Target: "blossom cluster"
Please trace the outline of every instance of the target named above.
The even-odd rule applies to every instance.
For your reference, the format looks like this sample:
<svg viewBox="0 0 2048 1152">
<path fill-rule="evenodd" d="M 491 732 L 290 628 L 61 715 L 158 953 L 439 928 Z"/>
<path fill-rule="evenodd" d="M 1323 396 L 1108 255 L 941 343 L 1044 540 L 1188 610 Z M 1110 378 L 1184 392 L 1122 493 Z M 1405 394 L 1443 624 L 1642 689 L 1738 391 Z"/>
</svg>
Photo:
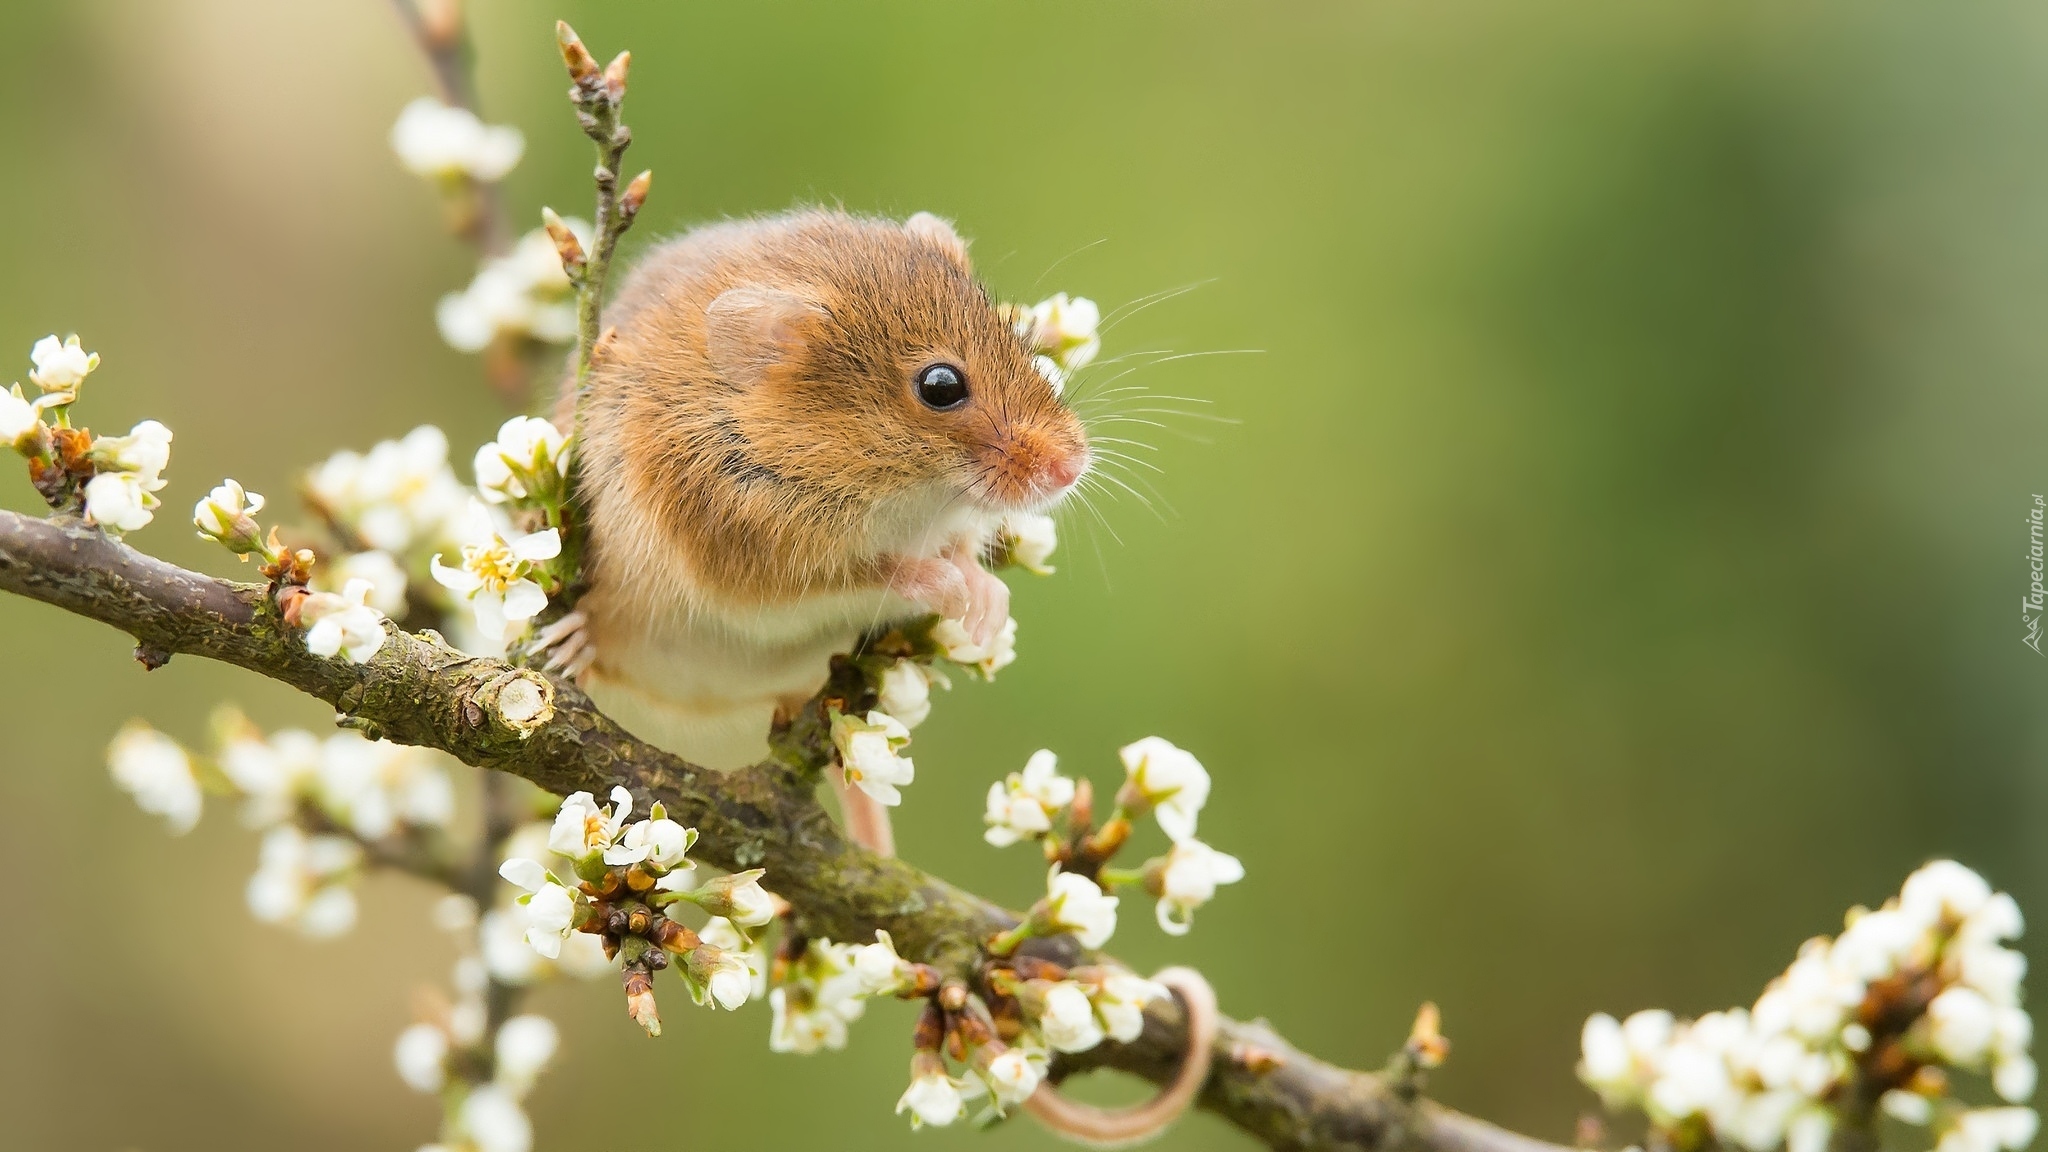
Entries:
<svg viewBox="0 0 2048 1152">
<path fill-rule="evenodd" d="M 399 439 L 382 441 L 363 453 L 345 450 L 332 455 L 306 475 L 303 492 L 309 504 L 340 534 L 349 539 L 357 549 L 381 551 L 392 557 L 404 557 L 447 546 L 458 538 L 458 529 L 473 496 L 449 465 L 449 442 L 440 428 L 423 424 Z"/>
<path fill-rule="evenodd" d="M 532 1125 L 522 1103 L 559 1047 L 559 1032 L 548 1018 L 531 1014 L 513 1016 L 490 1031 L 486 1006 L 487 978 L 475 958 L 466 958 L 455 966 L 456 1003 L 399 1033 L 392 1055 L 400 1079 L 415 1091 L 441 1096 L 444 1108 L 443 1145 L 429 1147 L 467 1146 L 478 1152 L 529 1152 L 533 1143 Z M 489 1069 L 486 1076 L 477 1075 L 477 1069 Z"/>
<path fill-rule="evenodd" d="M 1212 899 L 1218 886 L 1243 879 L 1242 863 L 1197 839 L 1194 832 L 1212 786 L 1207 772 L 1196 757 L 1160 737 L 1147 737 L 1119 750 L 1127 776 L 1116 797 L 1116 809 L 1098 830 L 1091 826 L 1091 814 L 1075 800 L 1086 797 L 1072 780 L 1058 773 L 1055 753 L 1040 749 L 1022 769 L 991 785 L 986 798 L 984 839 L 998 848 L 1029 840 L 1045 842 L 1048 856 L 1058 861 L 1100 863 L 1120 848 L 1133 820 L 1152 814 L 1170 841 L 1166 854 L 1147 860 L 1135 874 L 1108 872 L 1104 875 L 1133 881 L 1155 898 L 1155 916 L 1161 928 L 1174 936 L 1188 933 L 1193 912 Z M 1055 870 L 1049 900 L 1062 909 L 1083 877 Z M 1101 943 L 1083 938 L 1084 945 L 1095 947 Z"/>
<path fill-rule="evenodd" d="M 1939 1152 L 2019 1152 L 2035 1135 L 2037 1115 L 2024 1105 L 2034 1091 L 2037 1070 L 2030 1054 L 2032 1022 L 2020 1003 L 2025 957 L 2005 944 L 2023 929 L 2018 905 L 1963 865 L 1940 859 L 1912 873 L 1897 896 L 1877 910 L 1853 909 L 1840 936 L 1810 940 L 1753 1005 L 1682 1021 L 1661 1010 L 1640 1011 L 1622 1021 L 1600 1013 L 1584 1025 L 1580 1076 L 1611 1109 L 1641 1109 L 1659 1140 L 1684 1151 L 1715 1141 L 1755 1152 L 1823 1152 L 1844 1108 L 1874 1097 L 1893 1118 L 1932 1129 Z M 1983 1073 L 2006 1106 L 1973 1107 L 1952 1093 L 1954 1072 Z"/>
<path fill-rule="evenodd" d="M 136 721 L 122 730 L 109 747 L 109 768 L 117 784 L 130 793 L 144 811 L 164 817 L 174 834 L 189 830 L 201 816 L 205 781 L 242 801 L 242 823 L 264 833 L 258 867 L 247 887 L 247 903 L 258 920 L 292 926 L 312 937 L 345 933 L 356 921 L 354 886 L 362 871 L 365 844 L 392 842 L 445 832 L 455 816 L 455 791 L 440 754 L 365 738 L 347 730 L 322 739 L 302 730 L 283 730 L 266 738 L 240 714 L 224 710 L 214 720 L 219 742 L 214 758 L 202 765 L 176 741 Z"/>
<path fill-rule="evenodd" d="M 507 255 L 486 260 L 466 288 L 443 296 L 436 307 L 436 322 L 443 340 L 458 352 L 479 353 L 501 341 L 566 344 L 577 338 L 577 319 L 573 288 L 556 245 L 545 228 L 537 228 L 522 236 Z M 592 226 L 578 218 L 563 223 L 586 249 L 594 242 Z"/>
<path fill-rule="evenodd" d="M 741 953 L 706 940 L 679 918 L 684 905 L 692 905 L 739 932 L 765 925 L 774 918 L 773 902 L 760 885 L 761 871 L 741 872 L 698 882 L 688 854 L 697 832 L 669 819 L 658 801 L 644 820 L 632 821 L 633 799 L 624 788 L 613 788 L 610 805 L 600 805 L 589 792 L 577 792 L 564 800 L 547 834 L 547 851 L 569 862 L 566 873 L 558 873 L 541 860 L 517 855 L 504 861 L 499 875 L 525 892 L 516 902 L 523 915 L 523 939 L 538 956 L 559 962 L 567 940 L 579 933 L 597 937 L 607 959 L 618 959 L 630 1015 L 652 1034 L 659 1034 L 660 1023 L 652 988 L 652 974 L 674 965 L 696 1003 L 734 1011 L 754 996 L 755 971 Z"/>
<path fill-rule="evenodd" d="M 162 475 L 169 461 L 172 433 L 163 423 L 147 419 L 135 425 L 126 436 L 96 436 L 71 424 L 70 413 L 87 378 L 100 367 L 100 355 L 85 350 L 76 334 L 61 340 L 53 334 L 40 339 L 31 349 L 29 380 L 41 393 L 31 401 L 18 382 L 0 393 L 0 441 L 28 460 L 31 479 L 52 509 L 83 512 L 88 519 L 111 533 L 125 533 L 149 525 L 160 502 L 156 494 L 167 485 Z"/>
<path fill-rule="evenodd" d="M 1120 885 L 1137 885 L 1156 898 L 1158 922 L 1170 934 L 1186 933 L 1192 912 L 1213 897 L 1217 885 L 1242 879 L 1242 864 L 1195 839 L 1195 828 L 1210 791 L 1210 776 L 1194 756 L 1155 736 L 1122 749 L 1126 777 L 1112 814 L 1098 827 L 1093 820 L 1091 786 L 1060 775 L 1055 754 L 1042 750 L 988 791 L 984 837 L 995 846 L 1040 841 L 1051 864 L 1046 891 L 1016 927 L 992 940 L 974 988 L 952 996 L 915 979 L 915 966 L 897 967 L 893 981 L 859 980 L 860 969 L 889 970 L 873 953 L 886 939 L 845 961 L 806 959 L 829 974 L 808 984 L 804 1015 L 790 1011 L 777 1025 L 792 1038 L 815 1037 L 814 1047 L 843 1042 L 843 1022 L 858 1014 L 858 995 L 885 992 L 930 997 L 917 1034 L 910 1084 L 897 1105 L 916 1125 L 947 1125 L 965 1116 L 969 1102 L 985 1097 L 996 1115 L 1036 1092 L 1051 1054 L 1084 1052 L 1107 1040 L 1132 1042 L 1143 1029 L 1145 1005 L 1167 994 L 1162 986 L 1105 962 L 1069 968 L 1017 950 L 1028 938 L 1070 934 L 1083 949 L 1100 949 L 1115 932 L 1120 901 L 1110 890 Z M 1155 815 L 1171 841 L 1168 852 L 1131 871 L 1109 867 L 1139 818 Z"/>
</svg>

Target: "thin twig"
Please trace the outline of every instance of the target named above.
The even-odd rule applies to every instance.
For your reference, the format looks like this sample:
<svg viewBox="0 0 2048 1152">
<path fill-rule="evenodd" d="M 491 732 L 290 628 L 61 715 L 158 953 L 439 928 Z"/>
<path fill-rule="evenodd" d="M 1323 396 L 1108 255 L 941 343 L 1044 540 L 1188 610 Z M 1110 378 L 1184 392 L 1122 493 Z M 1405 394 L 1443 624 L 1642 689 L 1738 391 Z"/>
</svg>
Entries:
<svg viewBox="0 0 2048 1152">
<path fill-rule="evenodd" d="M 475 113 L 479 112 L 473 69 L 474 52 L 460 0 L 393 0 L 393 6 L 429 64 L 441 102 Z M 466 183 L 470 206 L 461 234 L 477 246 L 486 258 L 500 256 L 509 250 L 510 239 L 499 190 L 493 183 L 470 180 Z"/>
<path fill-rule="evenodd" d="M 577 294 L 578 334 L 574 428 L 580 444 L 585 399 L 601 336 L 600 323 L 611 262 L 618 240 L 631 226 L 651 187 L 651 172 L 643 172 L 622 190 L 619 185 L 622 157 L 632 141 L 632 133 L 621 117 L 632 55 L 623 51 L 602 69 L 567 22 L 557 22 L 557 43 L 573 84 L 569 93 L 580 129 L 595 145 L 593 242 L 589 253 L 571 252 L 573 241 L 551 225 Z"/>
<path fill-rule="evenodd" d="M 471 764 L 517 775 L 557 794 L 627 785 L 639 805 L 659 798 L 673 818 L 701 829 L 698 856 L 729 871 L 764 866 L 774 890 L 791 904 L 799 932 L 853 942 L 887 929 L 903 955 L 960 978 L 980 962 L 983 941 L 1017 923 L 1016 915 L 895 859 L 879 858 L 844 838 L 816 799 L 817 783 L 831 756 L 826 699 L 857 700 L 871 690 L 850 661 L 836 665 L 832 681 L 774 740 L 775 756 L 759 765 L 727 773 L 702 769 L 627 734 L 568 682 L 550 681 L 545 723 L 515 726 L 494 712 L 491 686 L 534 673 L 451 649 L 435 634 L 394 632 L 368 665 L 315 657 L 274 612 L 264 587 L 226 582 L 159 561 L 72 520 L 46 520 L 0 510 L 0 588 L 115 626 L 152 654 L 198 654 L 246 668 L 327 701 L 365 734 L 443 750 Z M 1406 1102 L 1378 1076 L 1339 1068 L 1298 1051 L 1263 1024 L 1224 1020 L 1201 1104 L 1276 1149 L 1362 1149 L 1380 1152 L 1563 1152 L 1562 1147 L 1518 1135 L 1425 1101 Z M 1179 1008 L 1171 999 L 1148 1007 L 1144 1033 L 1131 1044 L 1108 1043 L 1063 1063 L 1063 1069 L 1114 1067 L 1162 1083 L 1174 1076 L 1186 1038 Z"/>
</svg>

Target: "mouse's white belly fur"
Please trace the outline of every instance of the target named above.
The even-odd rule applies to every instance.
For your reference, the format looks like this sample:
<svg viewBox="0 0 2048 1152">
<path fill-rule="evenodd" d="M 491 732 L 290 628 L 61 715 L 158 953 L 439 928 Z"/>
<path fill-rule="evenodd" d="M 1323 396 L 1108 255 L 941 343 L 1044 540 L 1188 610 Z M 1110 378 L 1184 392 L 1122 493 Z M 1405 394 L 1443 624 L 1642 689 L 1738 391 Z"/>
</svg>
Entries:
<svg viewBox="0 0 2048 1152">
<path fill-rule="evenodd" d="M 695 605 L 632 635 L 597 637 L 601 658 L 586 687 L 597 704 L 636 735 L 706 767 L 727 769 L 757 762 L 767 754 L 767 735 L 778 703 L 806 699 L 824 684 L 832 655 L 848 651 L 866 628 L 922 615 L 923 609 L 884 589 L 811 597 L 789 605 L 727 613 Z"/>
<path fill-rule="evenodd" d="M 667 536 L 645 518 L 656 501 L 641 500 L 619 508 L 613 555 L 584 603 L 598 657 L 586 684 L 597 705 L 636 735 L 706 767 L 728 769 L 757 762 L 767 754 L 767 737 L 777 705 L 807 699 L 826 682 L 831 656 L 848 651 L 866 629 L 924 616 L 929 610 L 881 587 L 806 596 L 785 605 L 739 607 L 705 594 L 679 552 L 662 545 Z M 1000 521 L 1000 514 L 964 500 L 942 487 L 929 487 L 879 502 L 863 543 L 869 552 L 932 557 L 960 538 L 986 540 Z"/>
</svg>

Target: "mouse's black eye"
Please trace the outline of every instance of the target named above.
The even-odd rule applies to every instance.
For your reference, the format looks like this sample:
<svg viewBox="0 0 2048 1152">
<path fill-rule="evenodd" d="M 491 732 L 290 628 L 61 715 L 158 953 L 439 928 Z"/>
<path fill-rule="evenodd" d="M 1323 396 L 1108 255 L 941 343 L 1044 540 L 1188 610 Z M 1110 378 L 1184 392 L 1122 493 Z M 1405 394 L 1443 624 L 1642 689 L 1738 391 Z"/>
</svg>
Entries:
<svg viewBox="0 0 2048 1152">
<path fill-rule="evenodd" d="M 925 367 L 916 377 L 915 386 L 918 397 L 927 407 L 942 411 L 957 408 L 968 399 L 968 390 L 964 375 L 959 368 L 944 362 Z"/>
</svg>

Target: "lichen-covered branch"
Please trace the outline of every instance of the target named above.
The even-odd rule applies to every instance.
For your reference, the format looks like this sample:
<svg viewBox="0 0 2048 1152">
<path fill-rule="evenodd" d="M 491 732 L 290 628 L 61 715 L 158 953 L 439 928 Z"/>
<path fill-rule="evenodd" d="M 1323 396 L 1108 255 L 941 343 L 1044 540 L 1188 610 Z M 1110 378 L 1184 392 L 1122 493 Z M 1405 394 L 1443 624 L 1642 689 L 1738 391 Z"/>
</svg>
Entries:
<svg viewBox="0 0 2048 1152">
<path fill-rule="evenodd" d="M 845 839 L 817 799 L 816 786 L 831 757 L 827 700 L 856 705 L 866 683 L 849 663 L 775 739 L 772 759 L 728 774 L 702 769 L 636 739 L 595 708 L 575 686 L 500 661 L 461 654 L 432 633 L 394 633 L 367 665 L 314 656 L 286 625 L 264 586 L 219 580 L 154 559 L 79 522 L 0 511 L 0 588 L 109 624 L 135 638 L 138 660 L 155 669 L 177 655 L 204 656 L 254 671 L 329 702 L 345 724 L 396 742 L 440 749 L 470 764 L 516 775 L 559 794 L 625 785 L 640 803 L 656 800 L 703 835 L 695 855 L 726 870 L 767 868 L 771 887 L 791 904 L 798 928 L 808 936 L 863 941 L 886 929 L 904 955 L 959 977 L 972 971 L 984 941 L 1018 922 L 1014 914 L 895 859 L 880 858 Z M 1262 1024 L 1223 1022 L 1202 1104 L 1275 1149 L 1430 1149 L 1436 1152 L 1559 1152 L 1556 1147 L 1404 1095 L 1381 1076 L 1341 1069 L 1296 1050 Z M 1173 1078 L 1186 1037 L 1180 1010 L 1171 999 L 1152 1004 L 1140 1038 L 1066 1058 L 1061 1071 L 1111 1067 L 1162 1083 Z"/>
</svg>

